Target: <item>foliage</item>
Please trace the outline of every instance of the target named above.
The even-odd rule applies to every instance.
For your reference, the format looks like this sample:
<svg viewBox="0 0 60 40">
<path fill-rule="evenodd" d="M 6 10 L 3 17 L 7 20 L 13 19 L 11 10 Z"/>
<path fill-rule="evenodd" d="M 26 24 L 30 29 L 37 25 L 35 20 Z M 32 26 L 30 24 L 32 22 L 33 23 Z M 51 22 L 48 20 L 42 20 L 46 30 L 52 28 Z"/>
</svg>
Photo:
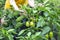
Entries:
<svg viewBox="0 0 60 40">
<path fill-rule="evenodd" d="M 59 0 L 41 0 L 41 1 L 39 0 L 35 0 L 37 4 L 36 5 L 40 2 L 38 1 L 40 1 L 41 5 L 40 3 L 39 6 L 34 7 L 36 8 L 32 8 L 28 6 L 22 6 L 21 8 L 26 11 L 22 13 L 20 11 L 16 11 L 12 9 L 4 10 L 3 9 L 4 3 L 5 1 L 4 0 L 0 0 L 0 6 L 1 4 L 0 9 L 1 7 L 0 12 L 0 20 L 3 18 L 4 18 L 4 22 L 2 23 L 0 22 L 0 40 L 59 40 L 60 38 L 59 39 L 60 35 L 60 6 L 59 2 L 60 4 Z M 29 23 L 26 23 L 27 22 Z"/>
</svg>

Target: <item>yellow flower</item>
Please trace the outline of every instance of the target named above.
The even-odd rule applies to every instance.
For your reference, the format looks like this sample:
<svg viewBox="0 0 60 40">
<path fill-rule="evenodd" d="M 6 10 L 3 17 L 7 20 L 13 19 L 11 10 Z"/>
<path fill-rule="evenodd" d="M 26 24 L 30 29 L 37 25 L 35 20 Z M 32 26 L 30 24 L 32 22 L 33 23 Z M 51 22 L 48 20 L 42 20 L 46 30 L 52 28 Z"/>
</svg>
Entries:
<svg viewBox="0 0 60 40">
<path fill-rule="evenodd" d="M 28 4 L 28 0 L 15 0 L 17 6 L 22 5 L 27 5 Z M 10 0 L 6 0 L 5 6 L 4 9 L 8 9 L 11 8 Z"/>
<path fill-rule="evenodd" d="M 18 4 L 23 5 L 25 4 L 26 6 L 28 4 L 28 0 L 15 0 L 17 5 L 20 5 Z"/>
<path fill-rule="evenodd" d="M 4 9 L 9 9 L 10 7 L 10 0 L 6 0 L 5 6 Z"/>
</svg>

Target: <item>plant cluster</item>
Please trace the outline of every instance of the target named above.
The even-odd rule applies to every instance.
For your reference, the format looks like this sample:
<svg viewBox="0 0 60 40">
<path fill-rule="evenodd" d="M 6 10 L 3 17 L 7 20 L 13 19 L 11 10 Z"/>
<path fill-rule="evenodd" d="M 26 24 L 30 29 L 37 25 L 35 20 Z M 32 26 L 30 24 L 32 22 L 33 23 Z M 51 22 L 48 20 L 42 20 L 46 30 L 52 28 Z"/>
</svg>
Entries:
<svg viewBox="0 0 60 40">
<path fill-rule="evenodd" d="M 23 6 L 20 8 L 24 10 L 24 12 L 16 11 L 12 9 L 4 10 L 3 11 L 3 7 L 1 7 L 0 8 L 1 8 L 0 11 L 0 40 L 59 40 L 60 38 L 59 39 L 60 35 L 60 10 L 59 5 L 60 7 L 59 2 L 60 4 L 59 0 L 45 0 L 47 1 L 41 0 L 42 1 L 38 0 L 36 0 L 36 4 L 37 2 L 36 6 L 38 3 L 39 3 L 39 5 L 33 8 L 32 8 L 28 6 Z M 3 5 L 5 1 L 4 0 L 0 0 L 1 2 L 0 1 L 1 6 L 3 6 Z M 40 1 L 40 4 L 39 2 Z M 56 3 L 57 2 L 59 3 Z"/>
</svg>

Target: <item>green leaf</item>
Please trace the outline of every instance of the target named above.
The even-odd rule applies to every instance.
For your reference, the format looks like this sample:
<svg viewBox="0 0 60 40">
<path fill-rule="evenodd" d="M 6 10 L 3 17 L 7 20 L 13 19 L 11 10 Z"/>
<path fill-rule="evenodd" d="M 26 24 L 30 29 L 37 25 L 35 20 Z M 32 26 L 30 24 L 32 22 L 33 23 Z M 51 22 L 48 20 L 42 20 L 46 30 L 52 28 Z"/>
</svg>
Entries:
<svg viewBox="0 0 60 40">
<path fill-rule="evenodd" d="M 18 22 L 15 27 L 16 28 L 22 27 L 22 24 L 24 23 Z"/>
<path fill-rule="evenodd" d="M 47 26 L 43 28 L 42 33 L 43 35 L 47 33 L 51 30 L 49 26 Z"/>
<path fill-rule="evenodd" d="M 43 27 L 45 24 L 44 18 L 42 17 L 40 17 L 39 21 L 37 23 L 37 27 Z"/>
<path fill-rule="evenodd" d="M 29 38 L 31 36 L 31 32 L 29 32 L 27 34 Z"/>
<path fill-rule="evenodd" d="M 0 35 L 0 39 L 3 39 L 5 37 L 1 37 Z"/>
<path fill-rule="evenodd" d="M 48 14 L 50 13 L 46 12 L 44 14 L 46 17 L 50 15 Z"/>
<path fill-rule="evenodd" d="M 9 40 L 14 40 L 12 35 L 10 35 L 8 36 Z"/>
<path fill-rule="evenodd" d="M 24 17 L 25 16 L 20 16 L 19 17 L 18 16 L 16 20 L 17 22 L 21 21 Z"/>
<path fill-rule="evenodd" d="M 32 39 L 34 39 L 38 36 L 40 36 L 41 32 L 36 32 L 35 35 L 32 35 Z"/>
<path fill-rule="evenodd" d="M 15 29 L 10 29 L 6 32 L 14 32 Z"/>
<path fill-rule="evenodd" d="M 39 36 L 41 33 L 42 32 L 37 32 L 36 31 L 35 36 Z"/>
<path fill-rule="evenodd" d="M 37 10 L 33 10 L 33 13 L 37 13 Z"/>
<path fill-rule="evenodd" d="M 13 13 L 9 13 L 8 16 L 9 18 L 13 18 L 13 16 L 14 18 Z"/>
<path fill-rule="evenodd" d="M 45 4 L 50 0 L 45 0 L 44 3 Z"/>
<path fill-rule="evenodd" d="M 24 33 L 25 31 L 26 30 L 21 30 L 18 35 L 20 35 Z"/>
<path fill-rule="evenodd" d="M 4 34 L 5 36 L 6 30 L 2 29 L 3 36 Z"/>
</svg>

